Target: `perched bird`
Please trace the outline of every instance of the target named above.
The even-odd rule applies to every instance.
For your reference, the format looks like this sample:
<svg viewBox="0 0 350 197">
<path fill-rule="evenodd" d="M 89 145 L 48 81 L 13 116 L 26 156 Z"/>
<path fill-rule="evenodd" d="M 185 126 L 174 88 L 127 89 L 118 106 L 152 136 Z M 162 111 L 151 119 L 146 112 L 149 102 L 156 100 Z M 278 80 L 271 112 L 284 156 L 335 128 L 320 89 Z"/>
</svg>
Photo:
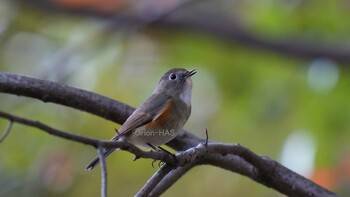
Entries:
<svg viewBox="0 0 350 197">
<path fill-rule="evenodd" d="M 121 127 L 118 133 L 110 140 L 116 140 L 123 138 L 134 145 L 149 148 L 154 148 L 166 143 L 175 138 L 189 118 L 191 111 L 191 102 L 192 82 L 191 77 L 197 72 L 194 70 L 188 70 L 181 68 L 173 68 L 166 72 L 161 78 L 157 86 L 150 97 L 147 99 L 132 113 Z M 85 168 L 88 170 L 92 170 L 99 162 L 99 158 L 98 156 Z M 113 148 L 106 148 L 102 156 L 106 157 L 117 149 Z"/>
</svg>

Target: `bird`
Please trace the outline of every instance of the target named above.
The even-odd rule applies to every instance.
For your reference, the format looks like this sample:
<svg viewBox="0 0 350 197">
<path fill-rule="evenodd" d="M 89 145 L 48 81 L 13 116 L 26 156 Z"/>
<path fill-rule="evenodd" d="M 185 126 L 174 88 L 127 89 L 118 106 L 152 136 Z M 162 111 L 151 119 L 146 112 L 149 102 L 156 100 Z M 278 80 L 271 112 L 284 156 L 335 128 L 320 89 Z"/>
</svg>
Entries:
<svg viewBox="0 0 350 197">
<path fill-rule="evenodd" d="M 192 70 L 187 70 L 183 68 L 172 68 L 165 73 L 160 79 L 156 87 L 151 96 L 144 101 L 127 119 L 116 134 L 110 141 L 115 141 L 122 138 L 131 144 L 142 147 L 156 149 L 157 146 L 162 149 L 160 146 L 174 139 L 181 130 L 190 116 L 191 112 L 192 82 L 192 76 L 198 72 L 194 69 Z M 99 157 L 97 156 L 87 165 L 86 170 L 92 170 L 99 162 Z M 106 148 L 102 154 L 105 159 L 108 156 L 118 148 Z"/>
</svg>

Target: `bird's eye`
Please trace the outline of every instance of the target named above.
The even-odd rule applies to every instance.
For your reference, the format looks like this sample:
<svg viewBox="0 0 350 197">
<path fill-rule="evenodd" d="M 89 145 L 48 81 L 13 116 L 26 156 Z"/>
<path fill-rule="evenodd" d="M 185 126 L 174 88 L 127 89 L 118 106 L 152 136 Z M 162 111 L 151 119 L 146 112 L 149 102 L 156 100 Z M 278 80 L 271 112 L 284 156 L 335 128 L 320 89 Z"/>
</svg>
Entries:
<svg viewBox="0 0 350 197">
<path fill-rule="evenodd" d="M 169 75 L 169 79 L 171 80 L 175 80 L 177 77 L 177 75 L 172 73 L 172 74 Z"/>
</svg>

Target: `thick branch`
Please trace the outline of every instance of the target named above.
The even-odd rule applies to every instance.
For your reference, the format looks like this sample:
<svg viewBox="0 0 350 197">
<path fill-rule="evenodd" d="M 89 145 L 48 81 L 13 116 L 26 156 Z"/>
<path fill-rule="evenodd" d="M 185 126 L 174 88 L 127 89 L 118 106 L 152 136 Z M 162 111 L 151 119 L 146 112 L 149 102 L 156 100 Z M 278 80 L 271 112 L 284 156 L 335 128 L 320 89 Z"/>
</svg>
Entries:
<svg viewBox="0 0 350 197">
<path fill-rule="evenodd" d="M 275 189 L 283 193 L 288 194 L 294 196 L 322 196 L 324 197 L 337 196 L 336 194 L 325 189 L 302 176 L 292 171 L 275 161 L 271 159 L 266 157 L 262 157 L 257 155 L 248 149 L 243 147 L 239 145 L 229 144 L 220 144 L 217 143 L 208 145 L 208 154 L 213 153 L 217 154 L 218 152 L 224 156 L 228 154 L 237 155 L 244 159 L 245 161 L 249 163 L 254 167 L 253 174 L 250 178 L 267 186 Z M 290 183 L 294 183 L 291 186 Z"/>
<path fill-rule="evenodd" d="M 84 90 L 45 80 L 35 79 L 34 78 L 7 73 L 0 73 L 0 92 L 35 98 L 45 102 L 50 102 L 67 106 L 80 110 L 82 110 L 109 120 L 122 124 L 135 109 L 128 105 L 112 99 L 90 92 Z"/>
</svg>

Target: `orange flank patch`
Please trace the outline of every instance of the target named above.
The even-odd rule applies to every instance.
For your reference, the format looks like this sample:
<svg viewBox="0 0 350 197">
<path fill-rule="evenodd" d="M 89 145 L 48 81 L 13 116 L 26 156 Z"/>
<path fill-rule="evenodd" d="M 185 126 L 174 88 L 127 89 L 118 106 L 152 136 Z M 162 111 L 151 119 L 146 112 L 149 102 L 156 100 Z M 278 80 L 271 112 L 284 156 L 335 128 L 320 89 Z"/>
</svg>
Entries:
<svg viewBox="0 0 350 197">
<path fill-rule="evenodd" d="M 146 129 L 153 128 L 157 126 L 155 125 L 164 125 L 171 117 L 173 106 L 174 105 L 172 101 L 170 99 L 165 105 L 163 109 L 160 113 L 154 120 L 147 124 L 145 126 Z"/>
<path fill-rule="evenodd" d="M 54 0 L 54 3 L 60 6 L 68 8 L 81 9 L 87 9 L 96 10 L 104 12 L 114 12 L 120 10 L 126 6 L 128 1 L 126 0 Z"/>
</svg>

